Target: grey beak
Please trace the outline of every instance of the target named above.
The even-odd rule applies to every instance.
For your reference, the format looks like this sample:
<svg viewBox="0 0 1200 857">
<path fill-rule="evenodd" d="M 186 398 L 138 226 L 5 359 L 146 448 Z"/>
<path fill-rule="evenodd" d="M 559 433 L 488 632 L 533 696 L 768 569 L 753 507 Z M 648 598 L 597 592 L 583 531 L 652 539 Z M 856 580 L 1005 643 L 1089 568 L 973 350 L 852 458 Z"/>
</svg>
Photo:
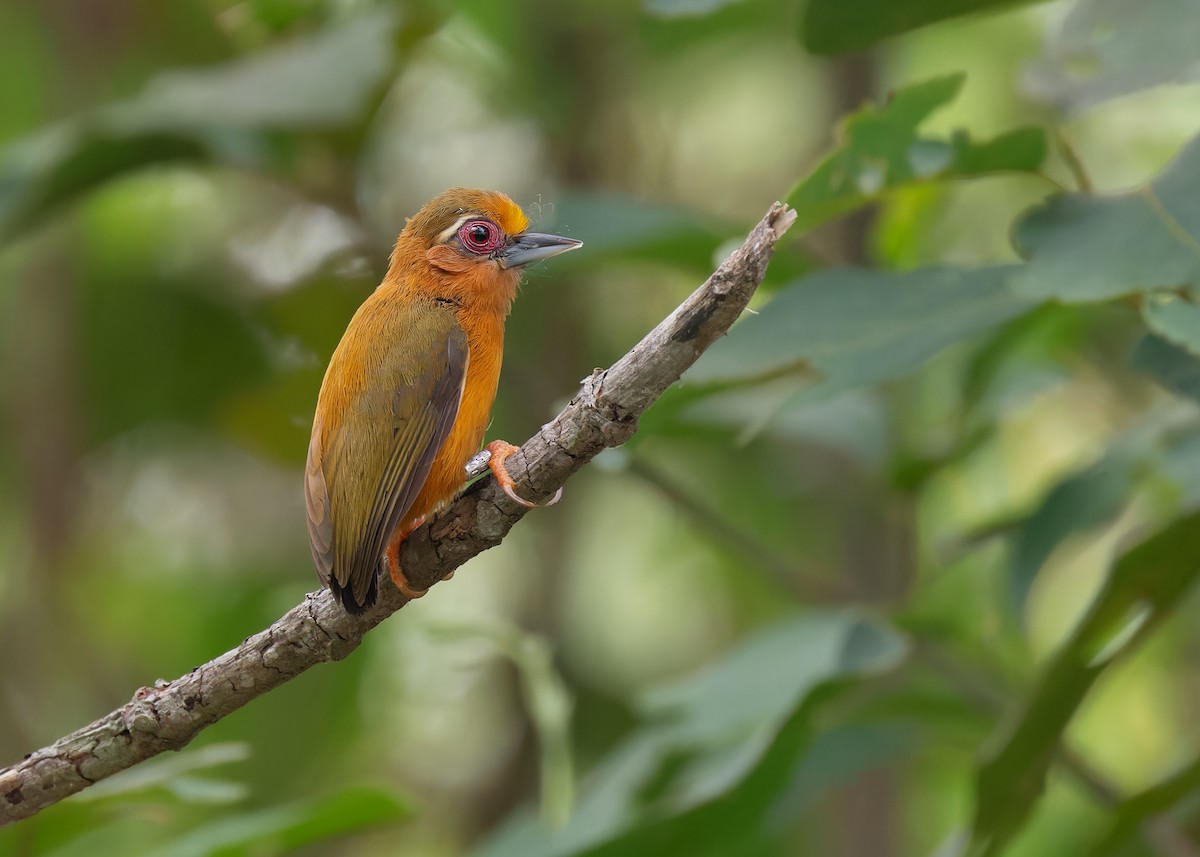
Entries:
<svg viewBox="0 0 1200 857">
<path fill-rule="evenodd" d="M 502 268 L 519 267 L 575 249 L 583 245 L 581 241 L 557 235 L 527 232 L 516 236 L 511 244 L 499 254 L 498 259 Z"/>
</svg>

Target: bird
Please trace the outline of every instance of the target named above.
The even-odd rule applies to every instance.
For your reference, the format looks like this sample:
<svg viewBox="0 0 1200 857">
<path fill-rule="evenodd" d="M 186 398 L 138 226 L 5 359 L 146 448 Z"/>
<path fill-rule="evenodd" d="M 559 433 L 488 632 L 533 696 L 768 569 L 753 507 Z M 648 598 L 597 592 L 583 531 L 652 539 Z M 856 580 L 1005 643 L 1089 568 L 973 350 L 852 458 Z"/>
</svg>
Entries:
<svg viewBox="0 0 1200 857">
<path fill-rule="evenodd" d="M 312 556 L 319 578 L 348 613 L 358 614 L 376 603 L 381 569 L 385 561 L 394 583 L 410 600 L 426 592 L 411 586 L 399 564 L 399 545 L 431 515 L 448 504 L 465 486 L 467 461 L 480 450 L 497 391 L 503 353 L 504 329 L 525 265 L 582 247 L 574 238 L 529 231 L 529 218 L 509 196 L 496 191 L 452 187 L 435 197 L 408 220 L 396 241 L 384 279 L 355 313 L 331 357 L 318 394 L 304 476 L 305 507 Z M 534 506 L 516 493 L 504 461 L 519 448 L 499 439 L 488 444 L 490 470 L 505 493 L 521 506 Z"/>
</svg>

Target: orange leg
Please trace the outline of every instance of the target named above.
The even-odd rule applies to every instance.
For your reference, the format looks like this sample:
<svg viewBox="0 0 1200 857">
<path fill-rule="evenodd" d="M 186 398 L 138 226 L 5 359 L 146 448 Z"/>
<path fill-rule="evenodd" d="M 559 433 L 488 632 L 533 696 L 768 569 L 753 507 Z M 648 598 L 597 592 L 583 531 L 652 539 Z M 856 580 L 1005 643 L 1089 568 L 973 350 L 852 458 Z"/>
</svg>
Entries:
<svg viewBox="0 0 1200 857">
<path fill-rule="evenodd" d="M 422 597 L 428 589 L 416 589 L 411 586 L 400 567 L 398 554 L 399 548 L 404 539 L 422 525 L 426 517 L 422 515 L 398 527 L 389 541 L 386 551 L 387 562 L 392 580 L 401 593 L 411 600 Z"/>
<path fill-rule="evenodd" d="M 485 447 L 490 454 L 489 466 L 497 482 L 508 497 L 516 503 L 527 508 L 533 508 L 538 505 L 519 496 L 514 489 L 514 481 L 507 472 L 504 461 L 520 448 L 502 440 L 494 440 Z M 558 502 L 563 494 L 561 485 L 552 498 L 544 505 L 551 506 Z"/>
</svg>

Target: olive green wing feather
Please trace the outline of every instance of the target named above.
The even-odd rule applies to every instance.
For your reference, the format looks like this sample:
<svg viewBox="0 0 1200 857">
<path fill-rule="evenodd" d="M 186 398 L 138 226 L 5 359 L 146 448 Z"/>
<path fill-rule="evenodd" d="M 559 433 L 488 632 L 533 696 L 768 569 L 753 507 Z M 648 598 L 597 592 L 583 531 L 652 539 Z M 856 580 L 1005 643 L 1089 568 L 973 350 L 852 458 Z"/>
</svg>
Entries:
<svg viewBox="0 0 1200 857">
<path fill-rule="evenodd" d="M 329 496 L 323 470 L 323 458 L 321 448 L 323 429 L 319 414 L 314 421 L 306 463 L 304 489 L 308 535 L 313 559 L 319 578 L 326 587 L 330 586 L 333 564 L 333 522 L 329 507 Z"/>
<path fill-rule="evenodd" d="M 377 574 L 388 540 L 416 498 L 457 416 L 468 364 L 468 346 L 462 329 L 452 317 L 441 322 L 408 323 L 403 319 L 382 332 L 386 349 L 402 350 L 410 365 L 424 367 L 415 373 L 388 378 L 382 367 L 404 365 L 403 361 L 387 359 L 389 354 L 375 354 L 368 368 L 386 377 L 372 377 L 334 418 L 338 425 L 314 425 L 305 482 L 310 544 L 319 576 L 351 612 L 358 612 L 376 601 Z M 329 372 L 342 371 L 335 354 Z"/>
</svg>

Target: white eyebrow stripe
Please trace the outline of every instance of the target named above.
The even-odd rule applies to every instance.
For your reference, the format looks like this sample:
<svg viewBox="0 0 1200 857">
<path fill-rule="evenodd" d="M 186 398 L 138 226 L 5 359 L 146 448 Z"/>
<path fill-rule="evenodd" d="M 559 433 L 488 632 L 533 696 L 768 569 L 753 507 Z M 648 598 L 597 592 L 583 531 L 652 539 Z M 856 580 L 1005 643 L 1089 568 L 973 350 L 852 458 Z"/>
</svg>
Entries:
<svg viewBox="0 0 1200 857">
<path fill-rule="evenodd" d="M 455 235 L 460 227 L 469 220 L 482 217 L 482 215 L 475 213 L 467 213 L 460 217 L 448 228 L 438 235 L 438 243 L 443 243 Z"/>
</svg>

